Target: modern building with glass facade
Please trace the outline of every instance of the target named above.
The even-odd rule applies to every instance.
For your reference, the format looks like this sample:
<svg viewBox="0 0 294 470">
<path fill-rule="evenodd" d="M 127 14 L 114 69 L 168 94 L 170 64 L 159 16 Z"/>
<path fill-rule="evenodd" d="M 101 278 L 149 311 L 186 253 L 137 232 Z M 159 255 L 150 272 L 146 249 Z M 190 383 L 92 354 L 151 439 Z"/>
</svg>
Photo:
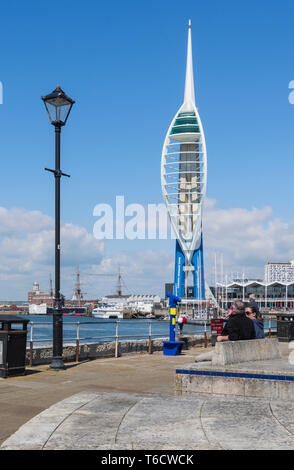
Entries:
<svg viewBox="0 0 294 470">
<path fill-rule="evenodd" d="M 279 282 L 273 282 L 269 283 L 258 280 L 248 280 L 235 281 L 228 284 L 218 284 L 217 289 L 215 287 L 211 288 L 218 300 L 219 305 L 224 308 L 228 308 L 236 298 L 243 301 L 248 302 L 250 294 L 253 294 L 260 308 L 273 309 L 294 309 L 294 282 L 287 283 Z"/>
</svg>

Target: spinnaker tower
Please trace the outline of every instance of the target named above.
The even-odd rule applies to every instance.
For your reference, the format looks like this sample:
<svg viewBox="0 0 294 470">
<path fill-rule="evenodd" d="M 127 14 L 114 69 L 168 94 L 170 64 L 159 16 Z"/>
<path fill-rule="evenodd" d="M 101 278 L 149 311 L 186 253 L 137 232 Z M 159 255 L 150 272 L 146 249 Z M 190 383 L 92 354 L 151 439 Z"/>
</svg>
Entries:
<svg viewBox="0 0 294 470">
<path fill-rule="evenodd" d="M 161 177 L 162 191 L 172 227 L 176 235 L 175 269 L 174 278 L 174 294 L 182 298 L 187 297 L 187 290 L 191 277 L 194 290 L 194 299 L 205 300 L 202 219 L 203 205 L 206 192 L 207 172 L 207 162 L 205 138 L 202 125 L 195 101 L 192 53 L 191 23 L 189 19 L 186 72 L 184 102 L 177 112 L 170 125 L 163 144 L 161 167 Z"/>
</svg>

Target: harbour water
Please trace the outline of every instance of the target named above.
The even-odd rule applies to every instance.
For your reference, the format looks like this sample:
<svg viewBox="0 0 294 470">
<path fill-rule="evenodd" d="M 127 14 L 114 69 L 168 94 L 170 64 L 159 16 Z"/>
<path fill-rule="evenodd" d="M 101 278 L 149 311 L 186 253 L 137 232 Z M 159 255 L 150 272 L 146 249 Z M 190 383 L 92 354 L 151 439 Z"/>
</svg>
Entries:
<svg viewBox="0 0 294 470">
<path fill-rule="evenodd" d="M 113 341 L 116 334 L 116 325 L 119 324 L 118 328 L 118 332 L 120 339 L 143 339 L 148 337 L 151 322 L 151 328 L 152 336 L 161 337 L 167 337 L 169 334 L 169 321 L 147 320 L 144 319 L 140 320 L 107 320 L 88 317 L 63 316 L 63 333 L 64 343 L 74 341 L 77 335 L 77 323 L 80 322 L 80 342 L 102 341 Z M 38 315 L 21 315 L 21 317 L 27 319 L 33 323 L 33 337 L 34 341 L 38 341 L 40 345 L 52 342 L 52 316 Z M 185 334 L 194 335 L 203 333 L 203 327 L 198 325 L 185 325 Z M 28 334 L 28 341 L 30 338 L 30 325 L 29 323 Z"/>
<path fill-rule="evenodd" d="M 118 322 L 118 334 L 120 339 L 143 339 L 148 337 L 151 323 L 152 336 L 159 337 L 169 337 L 169 321 L 149 320 L 107 320 L 88 317 L 63 316 L 63 333 L 64 343 L 75 341 L 77 336 L 77 323 L 80 322 L 79 332 L 80 342 L 103 341 L 113 341 L 116 334 L 116 326 Z M 30 339 L 30 326 L 32 321 L 33 327 L 33 340 L 39 344 L 48 344 L 52 343 L 52 316 L 42 315 L 21 315 L 21 317 L 29 320 L 28 335 L 28 342 Z M 183 335 L 203 335 L 205 329 L 205 325 L 184 324 Z M 276 328 L 276 321 L 271 321 L 271 328 L 274 332 Z M 206 325 L 207 334 L 210 334 L 210 326 Z M 265 321 L 265 331 L 269 326 L 268 321 Z"/>
</svg>

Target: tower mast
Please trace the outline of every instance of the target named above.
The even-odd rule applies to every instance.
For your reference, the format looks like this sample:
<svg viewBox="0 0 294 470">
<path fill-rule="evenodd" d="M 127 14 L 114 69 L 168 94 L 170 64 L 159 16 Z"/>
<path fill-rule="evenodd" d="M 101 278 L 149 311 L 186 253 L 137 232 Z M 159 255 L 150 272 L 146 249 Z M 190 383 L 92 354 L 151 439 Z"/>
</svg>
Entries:
<svg viewBox="0 0 294 470">
<path fill-rule="evenodd" d="M 185 88 L 184 95 L 184 108 L 182 108 L 182 111 L 191 111 L 191 106 L 195 106 L 195 100 L 194 81 L 193 70 L 192 47 L 191 24 L 191 20 L 189 20 L 188 33 L 187 53 L 186 68 Z"/>
</svg>

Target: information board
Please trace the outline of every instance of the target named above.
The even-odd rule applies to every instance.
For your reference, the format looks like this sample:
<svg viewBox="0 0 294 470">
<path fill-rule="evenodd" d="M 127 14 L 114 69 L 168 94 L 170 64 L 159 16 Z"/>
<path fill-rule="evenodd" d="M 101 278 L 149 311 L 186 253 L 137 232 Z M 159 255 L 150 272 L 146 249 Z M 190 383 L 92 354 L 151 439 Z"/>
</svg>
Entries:
<svg viewBox="0 0 294 470">
<path fill-rule="evenodd" d="M 213 334 L 220 335 L 223 329 L 223 319 L 211 319 L 211 334 Z"/>
</svg>

